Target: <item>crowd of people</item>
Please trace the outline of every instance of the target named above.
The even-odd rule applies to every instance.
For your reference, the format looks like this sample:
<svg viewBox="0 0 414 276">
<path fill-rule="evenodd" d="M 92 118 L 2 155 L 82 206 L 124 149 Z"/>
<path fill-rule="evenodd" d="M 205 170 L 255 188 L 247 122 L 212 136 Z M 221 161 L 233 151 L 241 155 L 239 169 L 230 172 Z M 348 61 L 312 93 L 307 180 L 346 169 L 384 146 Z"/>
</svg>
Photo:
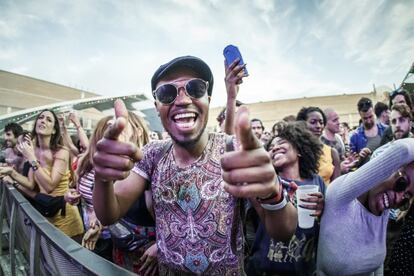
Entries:
<svg viewBox="0 0 414 276">
<path fill-rule="evenodd" d="M 247 107 L 236 98 L 246 76 L 245 66 L 237 60 L 225 67 L 226 105 L 218 117 L 218 131 L 209 133 L 206 128 L 214 82 L 210 68 L 203 60 L 192 56 L 181 56 L 162 65 L 154 72 L 151 83 L 155 106 L 167 136 L 151 132 L 143 118 L 128 110 L 120 99 L 114 102 L 114 115 L 102 117 L 88 137 L 75 111 L 66 117 L 51 110 L 40 111 L 30 132 L 15 123 L 7 124 L 4 131 L 4 159 L 0 169 L 2 185 L 11 185 L 25 195 L 35 208 L 60 230 L 83 246 L 104 258 L 140 275 L 397 275 L 414 275 L 413 218 L 414 170 L 413 107 L 410 94 L 401 88 L 390 93 L 389 103 L 378 102 L 374 105 L 371 99 L 363 97 L 354 105 L 360 116 L 360 124 L 352 130 L 333 108 L 305 107 L 277 122 L 267 130 L 259 117 L 251 118 Z M 313 227 L 306 229 L 298 226 L 298 208 L 310 210 L 315 220 Z M 299 203 L 295 191 L 305 185 L 315 185 L 319 188 Z M 75 137 L 71 137 L 68 127 L 68 119 L 76 131 Z"/>
</svg>

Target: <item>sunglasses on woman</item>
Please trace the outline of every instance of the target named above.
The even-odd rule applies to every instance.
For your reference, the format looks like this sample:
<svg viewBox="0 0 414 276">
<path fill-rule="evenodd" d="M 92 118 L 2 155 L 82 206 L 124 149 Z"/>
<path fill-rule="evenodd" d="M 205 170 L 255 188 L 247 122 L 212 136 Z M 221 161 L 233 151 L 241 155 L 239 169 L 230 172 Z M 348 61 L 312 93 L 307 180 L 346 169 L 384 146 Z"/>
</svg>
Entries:
<svg viewBox="0 0 414 276">
<path fill-rule="evenodd" d="M 169 105 L 173 103 L 176 99 L 180 88 L 184 88 L 186 95 L 192 98 L 197 99 L 202 98 L 208 90 L 209 84 L 208 82 L 198 78 L 188 80 L 183 86 L 177 86 L 172 83 L 163 84 L 153 91 L 153 96 L 160 102 L 165 105 Z"/>
</svg>

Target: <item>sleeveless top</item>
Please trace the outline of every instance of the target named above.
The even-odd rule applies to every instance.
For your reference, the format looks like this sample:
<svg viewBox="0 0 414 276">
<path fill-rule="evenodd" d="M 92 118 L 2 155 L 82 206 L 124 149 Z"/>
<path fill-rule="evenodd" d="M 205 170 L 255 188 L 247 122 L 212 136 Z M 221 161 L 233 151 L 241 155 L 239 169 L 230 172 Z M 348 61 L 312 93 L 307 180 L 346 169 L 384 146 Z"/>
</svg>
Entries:
<svg viewBox="0 0 414 276">
<path fill-rule="evenodd" d="M 54 217 L 46 218 L 54 225 L 67 235 L 71 237 L 78 235 L 83 234 L 84 229 L 80 213 L 77 206 L 69 205 L 71 204 L 66 204 L 66 215 L 62 216 L 59 211 Z M 49 195 L 54 196 L 63 196 L 69 188 L 69 180 L 71 176 L 69 169 L 62 177 L 60 182 L 55 188 Z M 50 175 L 50 169 L 45 168 L 46 172 Z"/>
<path fill-rule="evenodd" d="M 320 157 L 319 162 L 318 175 L 320 175 L 323 179 L 326 185 L 330 184 L 330 179 L 334 171 L 334 168 L 332 156 L 332 148 L 324 144 L 322 149 L 323 153 Z"/>
</svg>

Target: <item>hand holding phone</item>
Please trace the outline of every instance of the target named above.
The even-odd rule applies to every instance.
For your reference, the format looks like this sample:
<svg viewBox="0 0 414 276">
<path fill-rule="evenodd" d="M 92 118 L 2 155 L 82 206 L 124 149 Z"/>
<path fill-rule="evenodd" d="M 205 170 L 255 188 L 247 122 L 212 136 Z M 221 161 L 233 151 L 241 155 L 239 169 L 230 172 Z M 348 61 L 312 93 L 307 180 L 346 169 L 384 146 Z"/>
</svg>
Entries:
<svg viewBox="0 0 414 276">
<path fill-rule="evenodd" d="M 223 53 L 224 56 L 226 61 L 226 65 L 229 66 L 237 59 L 239 59 L 239 63 L 237 64 L 241 65 L 245 64 L 239 50 L 236 46 L 232 45 L 229 45 L 224 48 Z M 248 73 L 246 66 L 244 69 L 245 75 L 249 74 Z"/>
</svg>

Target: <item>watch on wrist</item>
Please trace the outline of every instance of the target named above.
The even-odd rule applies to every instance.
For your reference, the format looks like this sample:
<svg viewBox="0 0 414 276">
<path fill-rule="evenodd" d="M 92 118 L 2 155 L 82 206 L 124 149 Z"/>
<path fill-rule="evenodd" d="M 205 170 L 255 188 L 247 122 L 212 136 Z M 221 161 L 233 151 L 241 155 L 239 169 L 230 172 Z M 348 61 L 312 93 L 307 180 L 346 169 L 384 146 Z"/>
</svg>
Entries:
<svg viewBox="0 0 414 276">
<path fill-rule="evenodd" d="M 30 162 L 30 164 L 33 170 L 34 171 L 38 170 L 39 166 L 39 162 L 38 160 L 34 160 Z"/>
</svg>

